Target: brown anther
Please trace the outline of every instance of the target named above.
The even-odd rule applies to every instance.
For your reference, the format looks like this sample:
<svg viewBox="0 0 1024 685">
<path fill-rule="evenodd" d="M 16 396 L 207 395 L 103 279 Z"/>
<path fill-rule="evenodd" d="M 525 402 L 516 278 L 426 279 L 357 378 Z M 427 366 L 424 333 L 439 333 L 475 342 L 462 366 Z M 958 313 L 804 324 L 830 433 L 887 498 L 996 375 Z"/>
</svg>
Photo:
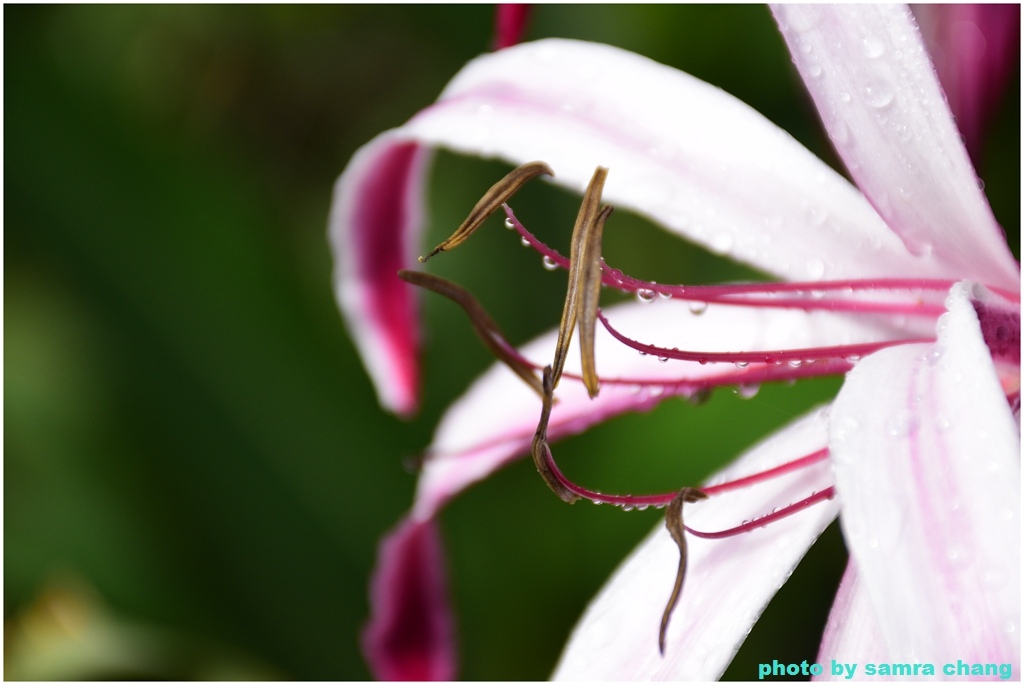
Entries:
<svg viewBox="0 0 1024 685">
<path fill-rule="evenodd" d="M 599 380 L 597 375 L 595 357 L 595 335 L 602 277 L 601 260 L 601 243 L 604 224 L 614 207 L 606 204 L 602 209 L 586 239 L 580 276 L 579 293 L 579 327 L 581 358 L 581 365 L 583 381 L 591 398 L 596 397 L 599 391 Z"/>
<path fill-rule="evenodd" d="M 608 169 L 601 167 L 597 167 L 585 192 L 573 231 L 570 250 L 570 267 L 567 292 L 562 317 L 560 321 L 555 353 L 552 365 L 552 388 L 557 387 L 562 372 L 580 307 L 580 294 L 583 289 L 582 275 L 589 257 L 600 260 L 600 235 L 597 236 L 596 256 L 589 254 L 594 248 L 592 234 L 596 228 L 599 232 L 603 225 L 598 226 L 599 215 L 606 217 L 610 210 L 602 211 L 600 205 L 601 196 Z M 588 390 L 593 395 L 596 391 L 596 374 L 593 380 L 594 391 L 588 383 Z"/>
<path fill-rule="evenodd" d="M 546 163 L 537 161 L 519 166 L 491 187 L 477 203 L 468 216 L 450 237 L 441 243 L 425 256 L 419 256 L 419 262 L 424 262 L 440 252 L 452 249 L 466 241 L 484 222 L 492 214 L 528 181 L 542 174 L 551 176 L 555 174 Z"/>
<path fill-rule="evenodd" d="M 506 340 L 500 329 L 484 308 L 467 290 L 452 282 L 432 274 L 414 271 L 400 270 L 397 275 L 408 283 L 427 289 L 444 296 L 456 303 L 466 312 L 476 333 L 484 344 L 493 354 L 543 398 L 545 394 L 541 380 L 531 366 L 510 351 L 514 349 Z"/>
<path fill-rule="evenodd" d="M 662 617 L 659 634 L 659 652 L 664 656 L 666 635 L 671 616 L 680 598 L 686 570 L 687 560 L 687 550 L 682 512 L 683 504 L 706 499 L 707 495 L 702 491 L 696 488 L 688 487 L 681 489 L 666 509 L 666 527 L 679 550 L 680 556 L 676 577 L 671 594 Z"/>
</svg>

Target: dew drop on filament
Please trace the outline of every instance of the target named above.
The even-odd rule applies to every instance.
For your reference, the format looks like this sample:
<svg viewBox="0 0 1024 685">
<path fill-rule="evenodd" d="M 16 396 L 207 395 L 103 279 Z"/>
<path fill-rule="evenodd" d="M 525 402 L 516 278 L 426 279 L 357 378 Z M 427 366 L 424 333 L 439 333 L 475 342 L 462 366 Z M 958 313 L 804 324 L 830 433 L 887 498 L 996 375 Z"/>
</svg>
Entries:
<svg viewBox="0 0 1024 685">
<path fill-rule="evenodd" d="M 642 303 L 649 303 L 653 301 L 656 296 L 655 291 L 645 288 L 641 288 L 636 291 L 635 295 L 637 300 Z"/>
<path fill-rule="evenodd" d="M 511 219 L 507 218 L 506 218 L 504 222 L 506 229 L 513 230 L 515 229 L 515 224 Z"/>
<path fill-rule="evenodd" d="M 550 255 L 545 255 L 542 259 L 542 264 L 544 269 L 550 271 L 557 270 L 558 266 L 554 259 Z"/>
<path fill-rule="evenodd" d="M 740 398 L 745 399 L 750 399 L 754 397 L 759 393 L 760 385 L 756 383 L 748 383 L 746 384 L 740 384 L 737 388 L 737 393 Z"/>
<path fill-rule="evenodd" d="M 703 314 L 707 310 L 708 306 L 707 302 L 697 301 L 689 301 L 689 309 L 692 314 L 697 315 Z"/>
</svg>

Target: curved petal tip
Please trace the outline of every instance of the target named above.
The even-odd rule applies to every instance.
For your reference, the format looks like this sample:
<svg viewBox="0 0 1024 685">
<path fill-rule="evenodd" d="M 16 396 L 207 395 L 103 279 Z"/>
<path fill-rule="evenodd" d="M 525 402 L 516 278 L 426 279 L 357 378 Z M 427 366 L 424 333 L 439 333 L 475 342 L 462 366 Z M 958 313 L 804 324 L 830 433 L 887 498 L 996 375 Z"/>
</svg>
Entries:
<svg viewBox="0 0 1024 685">
<path fill-rule="evenodd" d="M 448 600 L 440 535 L 433 520 L 421 521 L 405 519 L 385 537 L 381 544 L 370 590 L 372 616 L 362 635 L 362 649 L 372 672 L 377 679 L 386 681 L 407 680 L 415 681 L 452 680 L 456 672 L 456 656 L 453 620 Z"/>
<path fill-rule="evenodd" d="M 413 414 L 418 406 L 419 373 L 418 366 L 419 334 L 416 300 L 411 288 L 397 277 L 397 271 L 412 265 L 424 221 L 423 180 L 429 156 L 429 150 L 387 131 L 357 151 L 336 184 L 330 218 L 329 237 L 335 263 L 334 278 L 335 294 L 348 328 L 385 408 L 405 416 Z"/>
</svg>

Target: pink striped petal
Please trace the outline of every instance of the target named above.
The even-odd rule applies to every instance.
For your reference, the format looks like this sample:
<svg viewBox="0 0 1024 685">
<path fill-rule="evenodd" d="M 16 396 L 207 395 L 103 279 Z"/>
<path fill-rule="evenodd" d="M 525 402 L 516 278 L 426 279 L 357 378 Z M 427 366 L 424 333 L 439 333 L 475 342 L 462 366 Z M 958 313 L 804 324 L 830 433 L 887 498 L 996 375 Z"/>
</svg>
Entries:
<svg viewBox="0 0 1024 685">
<path fill-rule="evenodd" d="M 857 571 L 855 563 L 851 560 L 848 564 L 832 607 L 824 633 L 816 662 L 823 665 L 823 674 L 814 680 L 865 680 L 864 663 L 888 663 L 887 651 L 874 613 Z"/>
<path fill-rule="evenodd" d="M 418 518 L 430 517 L 455 494 L 527 452 L 540 415 L 540 399 L 504 366 L 494 365 L 446 413 L 438 427 L 419 481 L 414 512 Z M 606 309 L 609 320 L 624 333 L 654 344 L 700 351 L 759 350 L 807 347 L 889 339 L 893 332 L 863 316 L 852 319 L 825 312 L 808 313 L 796 310 L 748 309 L 713 305 L 699 316 L 693 314 L 685 302 L 665 300 L 646 304 L 630 303 Z M 635 381 L 618 384 L 603 382 L 599 396 L 591 401 L 581 382 L 566 377 L 558 387 L 548 431 L 552 440 L 578 433 L 619 413 L 647 410 L 667 397 L 694 392 L 696 383 L 729 375 L 736 384 L 760 372 L 756 364 L 741 370 L 731 364 L 670 361 L 665 364 L 650 356 L 645 357 L 614 340 L 600 325 L 597 331 L 597 369 L 602 378 Z M 556 332 L 547 333 L 522 348 L 523 355 L 541 365 L 549 363 L 555 346 Z M 580 373 L 579 354 L 574 340 L 566 366 L 566 373 Z M 689 379 L 692 383 L 675 384 L 679 378 Z M 641 382 L 655 383 L 654 387 L 641 386 Z"/>
<path fill-rule="evenodd" d="M 603 198 L 619 207 L 633 209 L 673 231 L 713 250 L 788 280 L 808 280 L 902 273 L 942 276 L 939 264 L 910 255 L 855 188 L 771 122 L 732 96 L 697 79 L 643 57 L 610 46 L 550 38 L 485 55 L 469 63 L 446 88 L 439 101 L 413 118 L 402 130 L 419 141 L 477 155 L 500 158 L 516 163 L 542 158 L 556 171 L 554 182 L 581 192 L 598 164 L 610 169 Z"/>
<path fill-rule="evenodd" d="M 832 140 L 854 180 L 913 255 L 932 255 L 952 278 L 969 278 L 1002 288 L 1019 289 L 1019 267 L 1008 250 L 1002 228 L 996 223 L 946 104 L 931 63 L 909 9 L 901 5 L 780 5 L 775 8 L 777 21 Z"/>
<path fill-rule="evenodd" d="M 454 623 L 449 605 L 441 543 L 435 522 L 406 519 L 387 535 L 381 544 L 370 590 L 371 618 L 362 635 L 363 651 L 375 678 L 386 681 L 405 680 L 453 680 L 456 670 Z"/>
<path fill-rule="evenodd" d="M 891 660 L 941 663 L 956 658 L 971 663 L 1012 663 L 1018 674 L 1020 649 L 1020 437 L 1018 427 L 985 345 L 972 301 L 980 296 L 965 282 L 954 287 L 947 301 L 948 312 L 939 321 L 937 344 L 889 348 L 868 357 L 850 373 L 833 406 L 830 438 L 837 488 L 844 502 L 842 522 L 847 544 L 856 563 Z"/>
<path fill-rule="evenodd" d="M 721 676 L 766 605 L 786 580 L 812 543 L 839 512 L 839 503 L 832 499 L 765 527 L 739 536 L 718 540 L 688 537 L 689 564 L 684 590 L 669 627 L 664 658 L 658 652 L 658 631 L 662 615 L 674 578 L 679 552 L 662 524 L 617 569 L 576 626 L 553 677 L 562 680 L 716 680 Z M 686 525 L 703 532 L 729 528 L 801 499 L 832 484 L 828 463 L 821 463 L 798 472 L 736 492 L 723 494 L 684 508 Z M 761 443 L 711 480 L 715 483 L 759 472 L 825 446 L 828 433 L 827 410 L 820 410 L 805 416 Z"/>
<path fill-rule="evenodd" d="M 374 383 L 382 406 L 401 415 L 411 415 L 417 409 L 419 376 L 418 364 L 419 332 L 418 313 L 412 287 L 400 280 L 395 273 L 413 263 L 424 221 L 423 182 L 429 151 L 407 139 L 386 132 L 358 150 L 335 186 L 329 226 L 329 237 L 335 261 L 334 280 L 335 294 L 351 335 Z"/>
<path fill-rule="evenodd" d="M 1019 61 L 1020 47 L 1020 4 L 947 4 L 911 5 L 958 127 L 965 138 L 967 147 L 976 165 L 981 155 L 986 127 L 991 120 Z"/>
</svg>

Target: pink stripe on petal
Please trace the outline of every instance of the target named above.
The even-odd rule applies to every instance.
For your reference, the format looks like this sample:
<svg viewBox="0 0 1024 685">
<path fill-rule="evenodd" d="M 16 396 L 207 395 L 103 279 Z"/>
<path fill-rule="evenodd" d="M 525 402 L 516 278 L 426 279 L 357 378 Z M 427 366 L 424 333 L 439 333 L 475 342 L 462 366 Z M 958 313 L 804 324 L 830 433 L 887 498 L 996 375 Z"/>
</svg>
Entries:
<svg viewBox="0 0 1024 685">
<path fill-rule="evenodd" d="M 947 106 L 920 35 L 908 9 L 902 5 L 778 5 L 773 11 L 799 70 L 835 146 L 857 184 L 912 254 L 934 256 L 953 278 L 969 278 L 998 287 L 1019 290 L 1020 268 L 1010 253 L 1001 227 L 996 223 Z"/>
<path fill-rule="evenodd" d="M 823 674 L 813 680 L 836 680 L 865 679 L 864 668 L 865 663 L 890 663 L 887 649 L 882 639 L 872 607 L 860 581 L 855 563 L 850 561 L 844 574 L 830 613 L 816 661 L 824 666 Z M 851 666 L 856 668 L 851 672 Z"/>
<path fill-rule="evenodd" d="M 467 64 L 445 89 L 437 103 L 416 115 L 402 130 L 424 143 L 519 164 L 541 158 L 556 172 L 552 182 L 581 192 L 597 165 L 611 169 L 603 195 L 607 202 L 642 213 L 670 230 L 722 254 L 788 280 L 814 280 L 904 274 L 925 277 L 957 277 L 929 258 L 912 256 L 856 188 L 759 113 L 723 91 L 682 72 L 612 46 L 548 38 L 484 55 Z"/>
<path fill-rule="evenodd" d="M 425 220 L 422 197 L 424 175 L 430 152 L 415 143 L 386 132 L 358 150 L 335 186 L 329 229 L 329 237 L 335 261 L 334 279 L 336 295 L 352 337 L 375 384 L 380 402 L 384 407 L 403 415 L 411 415 L 417 409 L 419 376 L 418 363 L 419 336 L 417 307 L 413 289 L 397 277 L 397 271 L 414 263 L 419 236 Z"/>
<path fill-rule="evenodd" d="M 948 312 L 939 319 L 937 343 L 888 349 L 867 357 L 850 373 L 833 406 L 830 438 L 837 489 L 844 502 L 842 521 L 845 536 L 892 660 L 940 663 L 961 658 L 970 663 L 1012 663 L 1018 673 L 1020 647 L 1020 432 L 992 363 L 972 302 L 979 297 L 966 282 L 954 286 L 947 301 Z"/>
<path fill-rule="evenodd" d="M 454 628 L 447 592 L 442 546 L 435 522 L 406 519 L 388 534 L 381 543 L 370 589 L 372 616 L 362 635 L 363 652 L 375 677 L 385 681 L 403 680 L 420 681 L 453 679 L 456 671 Z"/>
</svg>

